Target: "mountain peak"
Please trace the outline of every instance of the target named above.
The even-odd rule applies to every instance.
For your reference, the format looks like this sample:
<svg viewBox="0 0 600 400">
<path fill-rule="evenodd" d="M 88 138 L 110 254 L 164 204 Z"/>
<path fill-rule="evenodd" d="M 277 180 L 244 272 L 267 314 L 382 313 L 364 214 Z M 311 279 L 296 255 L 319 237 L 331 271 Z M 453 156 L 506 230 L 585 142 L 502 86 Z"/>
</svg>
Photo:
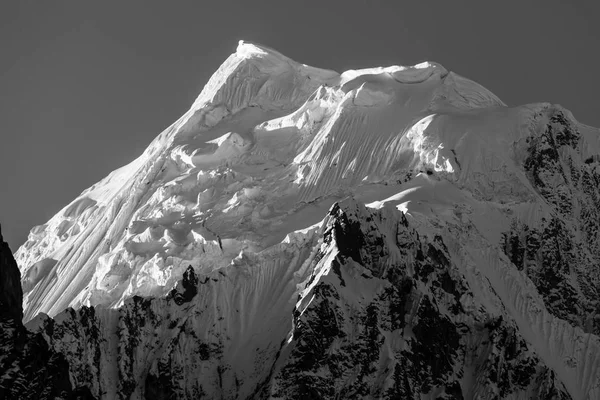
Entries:
<svg viewBox="0 0 600 400">
<path fill-rule="evenodd" d="M 587 267 L 600 263 L 598 131 L 579 124 L 566 109 L 545 103 L 508 107 L 486 88 L 431 61 L 413 66 L 387 66 L 337 72 L 306 66 L 266 47 L 241 41 L 236 51 L 215 72 L 188 112 L 158 136 L 140 157 L 89 188 L 46 223 L 32 229 L 28 240 L 17 252 L 24 290 L 24 318 L 29 321 L 41 312 L 60 317 L 53 322 L 33 324 L 55 347 L 68 351 L 67 340 L 55 326 L 70 326 L 80 348 L 90 335 L 105 335 L 94 345 L 107 372 L 92 382 L 94 395 L 105 390 L 141 399 L 142 395 L 243 398 L 259 393 L 280 398 L 308 397 L 300 381 L 341 398 L 353 392 L 374 397 L 416 397 L 430 393 L 464 393 L 464 397 L 492 398 L 492 394 L 529 398 L 557 392 L 575 398 L 596 398 L 600 364 L 600 321 L 596 318 L 600 273 Z M 75 381 L 90 379 L 98 369 L 85 360 L 72 358 Z M 487 377 L 491 365 L 512 365 L 511 370 L 532 372 L 520 377 L 504 371 Z M 134 358 L 137 350 L 149 356 L 145 365 Z M 193 365 L 194 374 L 182 377 L 183 365 Z M 473 342 L 488 346 L 482 354 L 472 348 Z M 452 349 L 444 349 L 444 335 L 451 339 Z M 353 377 L 352 385 L 334 379 Z M 430 360 L 433 364 L 414 364 L 412 360 Z M 505 354 L 501 363 L 489 355 Z M 359 338 L 355 347 L 347 337 Z"/>
<path fill-rule="evenodd" d="M 289 62 L 293 62 L 293 61 L 279 52 L 271 48 L 261 44 L 249 42 L 250 41 L 239 40 L 238 45 L 236 49 L 235 55 L 242 58 L 263 57 L 270 57 L 277 58 L 283 61 Z"/>
<path fill-rule="evenodd" d="M 434 171 L 437 177 L 475 188 L 477 196 L 489 197 L 494 190 L 507 184 L 520 188 L 507 197 L 511 199 L 532 192 L 513 160 L 514 145 L 528 132 L 514 128 L 515 121 L 526 126 L 536 113 L 529 107 L 509 109 L 490 92 L 473 82 L 449 72 L 438 64 L 426 62 L 412 67 L 390 66 L 347 71 L 341 74 L 300 64 L 267 47 L 240 41 L 237 49 L 213 75 L 188 112 L 155 139 L 142 156 L 85 191 L 46 224 L 33 229 L 26 244 L 16 253 L 23 272 L 26 320 L 41 312 L 53 314 L 69 306 L 82 304 L 116 306 L 132 295 L 155 295 L 168 292 L 190 262 L 202 263 L 207 271 L 229 264 L 241 251 L 260 251 L 284 238 L 288 232 L 315 224 L 333 202 L 349 194 L 368 202 L 379 200 L 377 189 L 387 193 L 383 185 Z M 476 177 L 490 172 L 490 160 L 501 160 L 511 172 L 483 181 Z"/>
</svg>

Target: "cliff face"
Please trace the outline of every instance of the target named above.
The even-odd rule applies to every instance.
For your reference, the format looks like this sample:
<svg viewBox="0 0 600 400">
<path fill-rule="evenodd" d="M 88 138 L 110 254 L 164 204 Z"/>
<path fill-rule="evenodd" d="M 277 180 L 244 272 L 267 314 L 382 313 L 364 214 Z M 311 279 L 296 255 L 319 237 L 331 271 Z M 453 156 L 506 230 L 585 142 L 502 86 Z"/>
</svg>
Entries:
<svg viewBox="0 0 600 400">
<path fill-rule="evenodd" d="M 524 162 L 524 169 L 532 185 L 549 208 L 549 212 L 536 221 L 527 221 L 517 216 L 512 219 L 510 227 L 503 235 L 501 243 L 504 252 L 518 269 L 525 272 L 543 297 L 548 308 L 553 315 L 596 335 L 600 334 L 600 228 L 600 160 L 593 154 L 587 154 L 584 137 L 572 120 L 562 110 L 553 110 L 545 126 L 528 140 L 527 156 Z"/>
<path fill-rule="evenodd" d="M 21 286 L 21 278 L 19 270 L 8 244 L 4 242 L 0 229 L 0 318 L 5 319 L 14 319 L 21 320 L 23 315 L 22 306 L 22 300 L 23 294 Z"/>
<path fill-rule="evenodd" d="M 519 328 L 506 310 L 475 306 L 477 300 L 463 266 L 456 265 L 454 252 L 445 245 L 443 234 L 427 235 L 414 229 L 402 213 L 388 210 L 373 212 L 354 202 L 345 202 L 332 208 L 323 238 L 328 247 L 323 247 L 321 257 L 330 261 L 318 266 L 311 277 L 310 289 L 294 309 L 293 339 L 282 347 L 287 356 L 264 389 L 277 398 L 379 398 L 383 399 L 416 398 L 425 395 L 438 399 L 477 398 L 550 398 L 571 399 L 569 393 L 553 371 L 519 332 Z M 491 300 L 499 302 L 490 282 L 486 291 Z"/>
<path fill-rule="evenodd" d="M 73 390 L 69 376 L 69 365 L 64 356 L 51 350 L 41 334 L 35 334 L 26 330 L 21 321 L 22 317 L 22 293 L 19 270 L 8 245 L 2 238 L 0 232 L 0 398 L 5 399 L 82 399 L 93 398 L 89 392 L 84 388 Z"/>
<path fill-rule="evenodd" d="M 13 262 L 0 284 L 12 288 L 0 299 L 10 305 L 6 333 L 13 329 L 10 352 L 22 354 L 28 346 L 42 346 L 55 364 L 39 387 L 65 389 L 67 369 L 70 387 L 85 388 L 87 394 L 104 399 L 218 398 L 223 399 L 353 398 L 600 399 L 600 346 L 599 335 L 600 251 L 598 227 L 600 203 L 600 130 L 579 124 L 565 108 L 545 103 L 508 107 L 486 89 L 433 63 L 333 73 L 299 64 L 271 49 L 243 43 L 214 75 L 189 111 L 153 141 L 141 157 L 89 188 L 45 224 L 35 228 L 15 256 L 21 268 L 24 310 L 22 315 Z M 44 367 L 26 356 L 10 356 L 19 365 L 21 378 Z M 23 314 L 29 334 L 19 322 Z"/>
</svg>

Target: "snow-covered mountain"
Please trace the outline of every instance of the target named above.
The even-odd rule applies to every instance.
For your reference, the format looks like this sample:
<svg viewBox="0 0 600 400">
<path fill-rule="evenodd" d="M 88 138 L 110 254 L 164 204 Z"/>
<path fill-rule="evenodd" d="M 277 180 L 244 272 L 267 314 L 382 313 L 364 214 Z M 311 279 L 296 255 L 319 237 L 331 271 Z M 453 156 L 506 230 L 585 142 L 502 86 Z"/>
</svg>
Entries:
<svg viewBox="0 0 600 400">
<path fill-rule="evenodd" d="M 545 103 L 509 107 L 485 88 L 434 63 L 335 72 L 302 65 L 267 47 L 240 42 L 236 52 L 217 70 L 188 112 L 158 136 L 140 157 L 88 189 L 45 224 L 32 229 L 27 242 L 14 254 L 22 275 L 24 320 L 32 336 L 43 337 L 51 352 L 67 360 L 71 387 L 86 388 L 96 398 L 317 399 L 321 398 L 432 399 L 599 399 L 600 393 L 600 130 L 578 123 L 565 108 Z"/>
</svg>

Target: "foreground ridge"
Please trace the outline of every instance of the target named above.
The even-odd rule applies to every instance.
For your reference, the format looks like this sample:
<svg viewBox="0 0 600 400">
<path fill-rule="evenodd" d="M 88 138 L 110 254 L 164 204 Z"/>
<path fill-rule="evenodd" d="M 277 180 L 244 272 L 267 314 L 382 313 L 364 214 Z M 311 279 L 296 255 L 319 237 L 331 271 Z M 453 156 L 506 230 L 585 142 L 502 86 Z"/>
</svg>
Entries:
<svg viewBox="0 0 600 400">
<path fill-rule="evenodd" d="M 22 323 L 22 294 L 19 270 L 8 245 L 3 239 L 0 228 L 0 399 L 57 399 L 61 398 L 84 399 L 94 399 L 87 387 L 73 387 L 69 377 L 69 364 L 63 355 L 52 350 L 41 334 L 32 333 L 26 330 Z"/>
<path fill-rule="evenodd" d="M 65 363 L 70 386 L 97 398 L 242 398 L 358 398 L 595 399 L 600 397 L 599 288 L 600 130 L 578 123 L 567 109 L 546 103 L 509 107 L 485 88 L 434 63 L 336 72 L 302 65 L 267 47 L 243 42 L 218 70 L 186 114 L 158 136 L 140 157 L 88 189 L 45 224 L 34 228 L 15 256 L 21 270 L 24 321 L 29 332 Z M 11 321 L 20 320 L 20 293 L 5 300 L 12 310 Z"/>
</svg>

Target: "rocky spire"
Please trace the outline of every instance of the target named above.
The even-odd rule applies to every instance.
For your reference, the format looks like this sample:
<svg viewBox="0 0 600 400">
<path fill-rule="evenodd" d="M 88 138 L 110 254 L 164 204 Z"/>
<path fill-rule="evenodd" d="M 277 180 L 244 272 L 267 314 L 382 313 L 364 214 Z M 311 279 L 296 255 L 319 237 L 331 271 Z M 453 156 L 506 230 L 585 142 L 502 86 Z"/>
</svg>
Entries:
<svg viewBox="0 0 600 400">
<path fill-rule="evenodd" d="M 76 399 L 90 399 L 94 398 L 86 387 L 77 387 L 74 391 L 69 377 L 69 363 L 62 354 L 58 354 L 50 347 L 41 334 L 33 334 L 24 327 L 22 321 L 23 314 L 22 305 L 23 295 L 20 279 L 20 272 L 8 244 L 3 240 L 0 229 L 0 399 L 42 399 L 46 400 L 63 398 Z"/>
<path fill-rule="evenodd" d="M 3 239 L 0 225 L 0 318 L 14 318 L 21 320 L 23 315 L 22 308 L 22 299 L 23 295 L 20 280 L 20 272 L 8 244 Z"/>
</svg>

